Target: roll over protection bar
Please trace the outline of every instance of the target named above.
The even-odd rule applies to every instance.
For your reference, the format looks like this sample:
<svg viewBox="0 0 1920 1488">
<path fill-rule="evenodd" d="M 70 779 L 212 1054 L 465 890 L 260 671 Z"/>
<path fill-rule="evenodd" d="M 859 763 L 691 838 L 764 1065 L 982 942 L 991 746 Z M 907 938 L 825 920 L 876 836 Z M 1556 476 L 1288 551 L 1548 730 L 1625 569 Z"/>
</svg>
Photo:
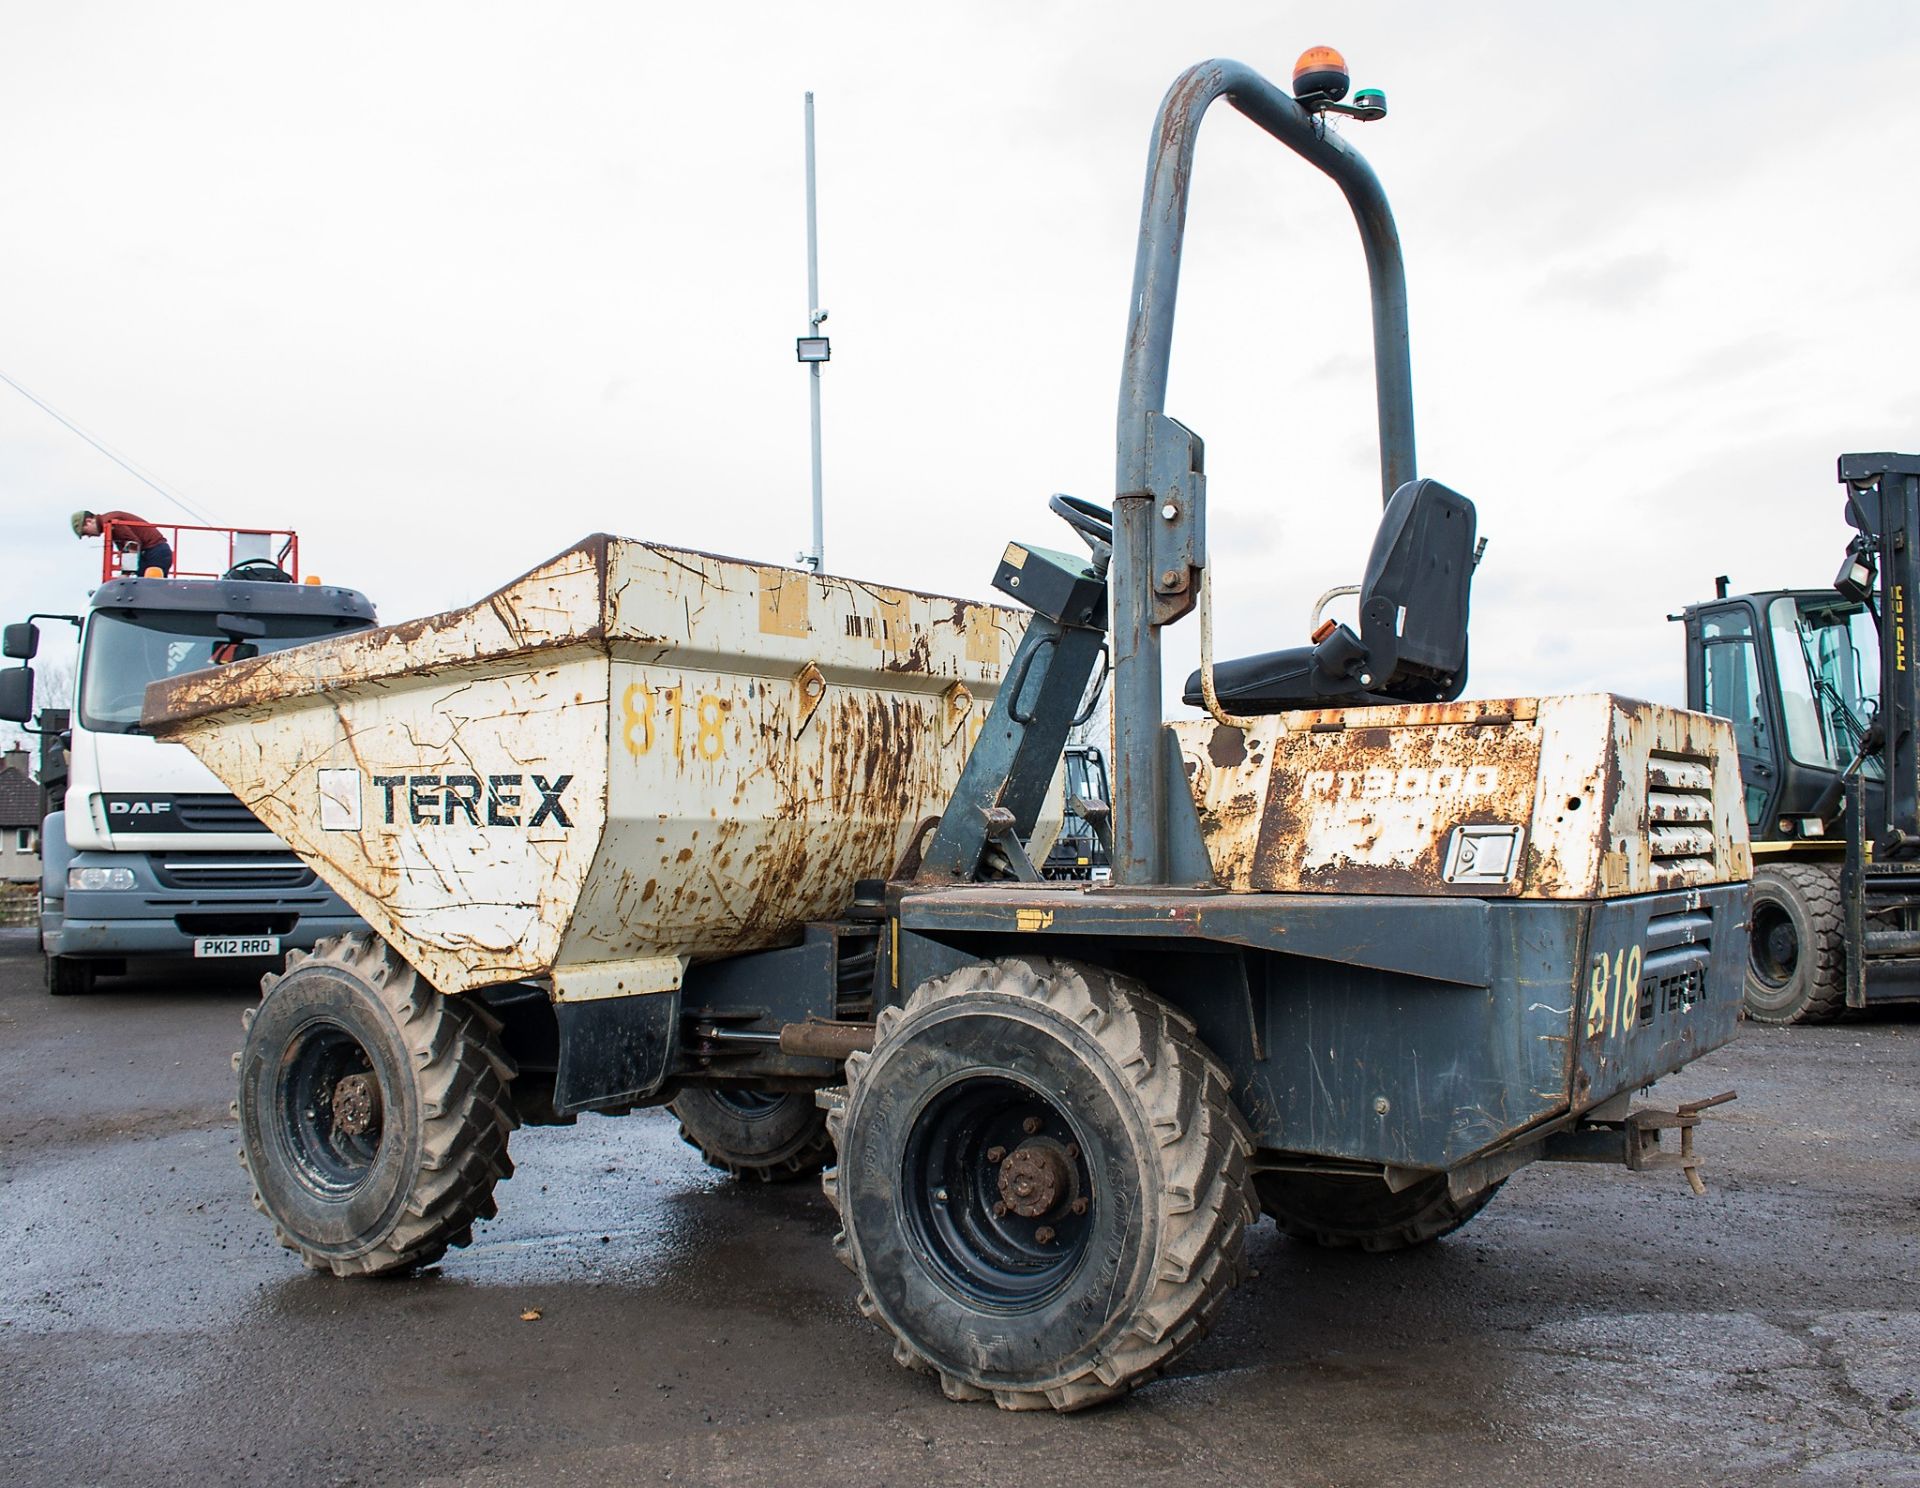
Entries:
<svg viewBox="0 0 1920 1488">
<path fill-rule="evenodd" d="M 1191 473 L 1174 500 L 1167 487 L 1167 432 L 1187 433 L 1163 414 L 1192 164 L 1198 130 L 1207 108 L 1219 97 L 1340 184 L 1359 229 L 1369 271 L 1383 504 L 1416 473 L 1404 266 L 1396 225 L 1379 181 L 1364 158 L 1317 115 L 1240 62 L 1212 59 L 1189 69 L 1171 86 L 1156 119 L 1148 164 L 1119 400 L 1111 632 L 1114 660 L 1114 884 L 1137 886 L 1168 882 L 1168 754 L 1163 744 L 1160 628 L 1186 612 L 1176 594 L 1189 588 L 1184 570 L 1166 563 L 1172 549 L 1198 570 L 1206 563 L 1200 444 L 1191 435 Z M 1178 527 L 1185 546 L 1168 538 Z"/>
</svg>

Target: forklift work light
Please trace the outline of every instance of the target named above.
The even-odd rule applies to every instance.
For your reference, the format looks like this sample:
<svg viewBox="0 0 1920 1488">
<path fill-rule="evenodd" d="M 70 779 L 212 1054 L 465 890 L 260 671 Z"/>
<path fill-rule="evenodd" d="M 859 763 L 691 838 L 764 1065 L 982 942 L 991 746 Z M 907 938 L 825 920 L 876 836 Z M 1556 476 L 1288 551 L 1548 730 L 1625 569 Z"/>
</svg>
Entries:
<svg viewBox="0 0 1920 1488">
<path fill-rule="evenodd" d="M 1856 604 L 1867 603 L 1873 592 L 1877 576 L 1875 560 L 1871 543 L 1857 536 L 1850 544 L 1846 558 L 1833 586 L 1842 597 Z"/>
</svg>

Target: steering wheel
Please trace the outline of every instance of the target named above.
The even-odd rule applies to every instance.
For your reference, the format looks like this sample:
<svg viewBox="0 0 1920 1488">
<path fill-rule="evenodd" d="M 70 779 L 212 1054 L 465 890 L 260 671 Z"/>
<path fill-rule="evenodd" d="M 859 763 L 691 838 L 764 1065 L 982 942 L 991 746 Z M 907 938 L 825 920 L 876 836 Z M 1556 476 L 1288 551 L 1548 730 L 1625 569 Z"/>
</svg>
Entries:
<svg viewBox="0 0 1920 1488">
<path fill-rule="evenodd" d="M 233 565 L 222 577 L 229 580 L 292 582 L 292 577 L 270 558 L 250 558 Z"/>
<path fill-rule="evenodd" d="M 1113 515 L 1110 509 L 1087 500 L 1058 492 L 1049 498 L 1049 509 L 1064 520 L 1088 545 L 1097 559 L 1110 557 L 1113 540 Z"/>
</svg>

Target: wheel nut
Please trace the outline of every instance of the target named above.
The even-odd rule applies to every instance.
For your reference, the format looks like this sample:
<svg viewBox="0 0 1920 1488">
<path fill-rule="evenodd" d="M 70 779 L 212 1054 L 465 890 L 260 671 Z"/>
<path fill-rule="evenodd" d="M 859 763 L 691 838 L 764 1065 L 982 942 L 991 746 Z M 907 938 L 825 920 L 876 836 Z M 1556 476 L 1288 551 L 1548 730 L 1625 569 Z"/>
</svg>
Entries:
<svg viewBox="0 0 1920 1488">
<path fill-rule="evenodd" d="M 1042 1122 L 1038 1116 L 1030 1116 L 1023 1121 L 1022 1126 L 1023 1132 L 1028 1135 L 1035 1135 L 1041 1130 Z"/>
<path fill-rule="evenodd" d="M 995 1163 L 999 1162 L 1006 1156 L 1006 1149 L 1002 1146 L 995 1146 L 988 1149 L 985 1155 L 988 1162 Z"/>
<path fill-rule="evenodd" d="M 1070 1206 L 1071 1212 L 1075 1215 L 1084 1215 L 1088 1209 L 1088 1200 L 1083 1196 L 1073 1200 Z"/>
<path fill-rule="evenodd" d="M 997 1218 L 1004 1217 L 1008 1211 L 1008 1205 L 1003 1201 L 999 1201 L 994 1204 L 993 1209 L 993 1213 Z"/>
<path fill-rule="evenodd" d="M 1042 1226 L 1035 1231 L 1035 1241 L 1043 1245 L 1051 1243 L 1055 1237 L 1055 1232 L 1052 1227 Z"/>
<path fill-rule="evenodd" d="M 1069 1143 L 1065 1149 L 1065 1155 L 1068 1160 L 1075 1160 L 1080 1156 L 1080 1151 L 1077 1144 Z"/>
</svg>

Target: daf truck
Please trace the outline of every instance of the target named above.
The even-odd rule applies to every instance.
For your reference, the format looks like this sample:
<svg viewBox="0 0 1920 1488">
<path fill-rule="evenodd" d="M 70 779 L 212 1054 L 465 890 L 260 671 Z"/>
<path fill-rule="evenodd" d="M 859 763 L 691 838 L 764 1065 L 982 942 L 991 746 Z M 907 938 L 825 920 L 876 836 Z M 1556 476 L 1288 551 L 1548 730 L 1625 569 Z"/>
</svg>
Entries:
<svg viewBox="0 0 1920 1488">
<path fill-rule="evenodd" d="M 69 771 L 63 804 L 43 821 L 40 925 L 49 993 L 66 996 L 91 990 L 98 976 L 124 973 L 129 956 L 277 961 L 284 953 L 363 926 L 357 916 L 185 748 L 150 737 L 139 725 L 146 684 L 371 626 L 375 607 L 356 590 L 297 582 L 297 545 L 267 546 L 272 534 L 174 528 L 176 552 L 193 550 L 195 533 L 224 532 L 226 560 L 204 574 L 134 575 L 109 565 L 83 616 L 34 615 L 5 627 L 4 655 L 20 664 L 0 672 L 0 718 L 34 731 L 34 660 L 42 621 L 69 622 L 78 629 L 78 663 L 65 741 Z M 201 537 L 202 549 L 219 552 L 213 539 Z"/>
</svg>

